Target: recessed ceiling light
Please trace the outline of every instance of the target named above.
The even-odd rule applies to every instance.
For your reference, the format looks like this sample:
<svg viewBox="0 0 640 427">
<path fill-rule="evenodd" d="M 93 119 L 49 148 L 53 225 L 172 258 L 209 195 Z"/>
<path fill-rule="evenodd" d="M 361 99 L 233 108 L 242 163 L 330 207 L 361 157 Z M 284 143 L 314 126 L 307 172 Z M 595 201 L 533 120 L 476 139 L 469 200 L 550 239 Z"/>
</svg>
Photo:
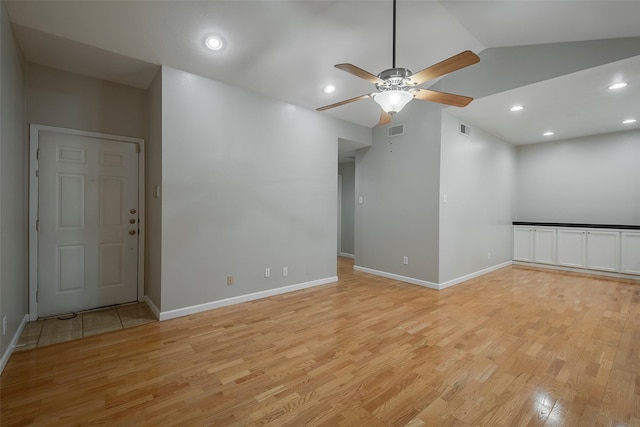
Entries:
<svg viewBox="0 0 640 427">
<path fill-rule="evenodd" d="M 629 124 L 634 123 L 638 120 L 634 119 L 627 119 L 622 122 L 624 124 Z"/>
<path fill-rule="evenodd" d="M 208 34 L 204 39 L 204 43 L 205 47 L 206 47 L 212 51 L 219 52 L 225 48 L 226 44 L 225 39 L 221 36 L 217 34 Z"/>
<path fill-rule="evenodd" d="M 334 85 L 330 84 L 326 86 L 325 86 L 323 90 L 324 93 L 328 94 L 333 93 L 336 89 L 336 87 Z"/>
<path fill-rule="evenodd" d="M 543 135 L 544 136 L 550 136 L 554 135 L 554 132 L 550 131 L 546 131 L 548 132 L 544 132 Z"/>
<path fill-rule="evenodd" d="M 619 82 L 614 84 L 613 84 L 608 87 L 609 90 L 614 90 L 623 88 L 627 86 L 627 83 L 625 82 Z"/>
<path fill-rule="evenodd" d="M 523 110 L 524 107 L 521 105 L 517 105 L 512 107 L 511 106 L 510 111 L 515 112 Z"/>
</svg>

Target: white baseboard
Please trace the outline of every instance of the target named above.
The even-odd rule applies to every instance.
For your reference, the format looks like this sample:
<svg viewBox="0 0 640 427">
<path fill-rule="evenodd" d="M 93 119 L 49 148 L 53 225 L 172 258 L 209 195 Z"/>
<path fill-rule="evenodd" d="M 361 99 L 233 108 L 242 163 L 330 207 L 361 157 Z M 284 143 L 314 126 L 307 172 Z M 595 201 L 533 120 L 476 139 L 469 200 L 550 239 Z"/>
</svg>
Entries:
<svg viewBox="0 0 640 427">
<path fill-rule="evenodd" d="M 355 255 L 353 254 L 352 254 L 341 252 L 339 256 L 348 258 L 355 259 Z"/>
<path fill-rule="evenodd" d="M 410 277 L 400 275 L 392 273 L 381 271 L 359 266 L 354 266 L 354 270 L 392 279 L 433 289 L 438 290 L 439 288 L 438 284 Z"/>
<path fill-rule="evenodd" d="M 255 300 L 286 293 L 318 286 L 338 282 L 338 276 L 333 276 L 327 278 L 281 287 L 239 296 L 224 299 L 178 309 L 166 311 L 158 311 L 157 316 L 161 322 L 162 321 L 210 310 L 236 304 Z M 158 309 L 148 300 L 153 311 Z"/>
<path fill-rule="evenodd" d="M 18 328 L 6 350 L 4 352 L 0 361 L 0 375 L 5 367 L 18 342 L 21 335 L 26 325 L 29 320 L 29 316 L 27 313 L 23 318 Z"/>
<path fill-rule="evenodd" d="M 358 266 L 354 266 L 354 270 L 365 272 L 379 276 L 401 281 L 408 283 L 426 287 L 435 290 L 441 290 L 455 285 L 471 279 L 488 273 L 513 264 L 511 260 L 503 263 L 480 270 L 439 284 L 418 279 L 381 271 Z"/>
<path fill-rule="evenodd" d="M 157 319 L 161 318 L 160 317 L 160 311 L 159 309 L 150 298 L 148 295 L 144 295 L 144 300 L 147 304 L 156 318 Z"/>
<path fill-rule="evenodd" d="M 488 267 L 479 271 L 462 276 L 439 284 L 439 289 L 441 290 L 458 284 L 463 282 L 483 275 L 496 270 L 512 265 L 512 261 L 508 261 L 503 263 Z"/>
</svg>

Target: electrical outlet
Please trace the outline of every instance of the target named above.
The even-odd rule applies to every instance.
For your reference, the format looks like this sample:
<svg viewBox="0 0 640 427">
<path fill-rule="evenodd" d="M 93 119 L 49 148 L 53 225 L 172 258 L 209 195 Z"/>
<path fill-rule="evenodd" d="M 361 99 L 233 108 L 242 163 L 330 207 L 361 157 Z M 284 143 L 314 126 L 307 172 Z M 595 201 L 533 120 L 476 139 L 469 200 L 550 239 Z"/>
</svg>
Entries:
<svg viewBox="0 0 640 427">
<path fill-rule="evenodd" d="M 227 277 L 227 285 L 229 286 L 233 285 L 233 277 L 234 276 L 230 275 L 228 276 Z"/>
<path fill-rule="evenodd" d="M 270 268 L 265 268 L 265 275 L 264 273 L 265 278 L 269 278 L 270 276 Z"/>
<path fill-rule="evenodd" d="M 6 334 L 7 326 L 7 318 L 5 315 L 2 319 L 2 334 L 4 335 Z"/>
<path fill-rule="evenodd" d="M 404 265 L 408 265 L 409 264 L 409 260 L 408 256 L 404 256 L 403 259 L 403 263 Z"/>
<path fill-rule="evenodd" d="M 282 271 L 282 275 L 283 277 L 287 277 L 288 275 L 288 267 L 283 267 Z"/>
</svg>

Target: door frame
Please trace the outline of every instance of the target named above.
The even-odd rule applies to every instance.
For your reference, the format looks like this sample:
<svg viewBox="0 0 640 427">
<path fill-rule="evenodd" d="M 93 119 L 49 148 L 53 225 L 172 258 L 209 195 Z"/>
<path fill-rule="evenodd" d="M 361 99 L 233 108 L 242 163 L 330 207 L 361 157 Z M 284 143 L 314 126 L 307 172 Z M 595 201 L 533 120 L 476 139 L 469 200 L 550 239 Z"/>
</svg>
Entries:
<svg viewBox="0 0 640 427">
<path fill-rule="evenodd" d="M 109 140 L 120 142 L 137 144 L 140 149 L 138 157 L 138 195 L 139 217 L 137 287 L 137 301 L 144 301 L 144 253 L 145 231 L 145 173 L 144 169 L 145 161 L 144 139 L 103 133 L 92 132 L 66 128 L 35 124 L 30 124 L 29 177 L 29 320 L 34 321 L 38 319 L 38 300 L 37 296 L 38 286 L 38 236 L 37 232 L 38 208 L 38 153 L 40 132 L 50 132 Z"/>
<path fill-rule="evenodd" d="M 337 200 L 337 217 L 338 215 L 337 222 L 337 256 L 340 256 L 342 252 L 341 237 L 342 239 L 342 185 L 343 179 L 342 175 L 338 174 L 337 193 L 338 193 Z"/>
</svg>

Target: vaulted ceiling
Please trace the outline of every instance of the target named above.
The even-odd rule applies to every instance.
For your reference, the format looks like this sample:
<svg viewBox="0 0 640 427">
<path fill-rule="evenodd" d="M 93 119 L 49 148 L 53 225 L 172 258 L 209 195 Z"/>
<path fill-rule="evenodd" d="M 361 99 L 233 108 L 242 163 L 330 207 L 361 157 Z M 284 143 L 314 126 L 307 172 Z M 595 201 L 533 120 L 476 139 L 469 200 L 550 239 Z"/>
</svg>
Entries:
<svg viewBox="0 0 640 427">
<path fill-rule="evenodd" d="M 349 62 L 375 74 L 391 66 L 392 38 L 392 0 L 358 1 L 303 0 L 271 1 L 34 1 L 6 1 L 7 9 L 18 41 L 27 61 L 146 89 L 160 63 L 251 90 L 282 101 L 310 109 L 374 91 L 373 85 L 335 68 L 333 64 Z M 397 65 L 415 72 L 469 48 L 480 55 L 482 61 L 433 83 L 433 88 L 476 97 L 469 107 L 448 109 L 462 120 L 484 128 L 516 144 L 529 143 L 638 128 L 640 123 L 621 125 L 622 120 L 640 116 L 640 1 L 452 1 L 397 1 Z M 369 127 L 376 126 L 380 109 L 370 98 L 321 113 Z M 204 48 L 203 39 L 207 33 L 218 33 L 226 39 L 226 48 L 217 54 Z M 609 84 L 623 79 L 629 86 L 616 92 L 606 90 Z M 322 90 L 328 84 L 336 85 L 336 92 L 327 95 Z M 525 105 L 516 115 L 508 110 L 514 104 Z M 554 130 L 554 136 L 541 136 L 547 130 Z"/>
</svg>

